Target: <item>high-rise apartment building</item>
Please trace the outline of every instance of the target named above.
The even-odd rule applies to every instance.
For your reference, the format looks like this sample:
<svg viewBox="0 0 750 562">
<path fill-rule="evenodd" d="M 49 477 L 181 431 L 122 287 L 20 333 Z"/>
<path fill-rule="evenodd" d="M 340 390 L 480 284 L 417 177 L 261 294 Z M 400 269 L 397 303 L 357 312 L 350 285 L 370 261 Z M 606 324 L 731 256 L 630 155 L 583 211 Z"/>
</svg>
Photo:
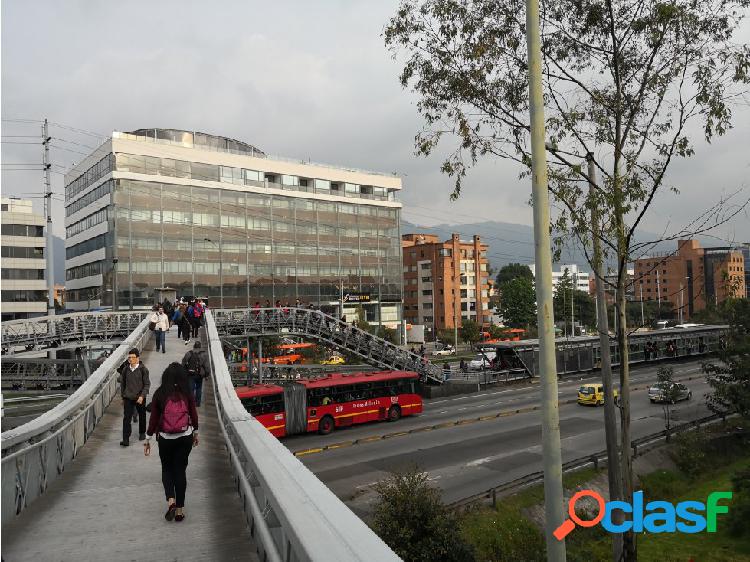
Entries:
<svg viewBox="0 0 750 562">
<path fill-rule="evenodd" d="M 161 288 L 174 288 L 179 296 L 207 296 L 212 307 L 246 307 L 258 301 L 314 303 L 335 313 L 343 295 L 357 293 L 370 322 L 381 309 L 385 326 L 397 327 L 401 319 L 401 251 L 399 235 L 400 202 L 395 199 L 402 181 L 393 175 L 272 157 L 252 145 L 224 137 L 175 129 L 144 129 L 126 133 L 116 133 L 66 175 L 66 295 L 68 308 L 111 307 L 114 292 L 118 309 L 150 307 Z"/>
<path fill-rule="evenodd" d="M 45 277 L 45 239 L 44 232 L 45 218 L 33 212 L 32 201 L 13 198 L 2 198 L 1 203 L 2 208 L 1 219 L 2 239 L 1 243 L 2 261 L 1 271 L 2 279 L 2 321 L 46 315 L 48 298 Z"/>
<path fill-rule="evenodd" d="M 470 242 L 460 240 L 459 234 L 453 234 L 450 240 L 440 242 L 437 236 L 426 234 L 404 234 L 402 238 L 404 289 L 404 318 L 408 323 L 424 325 L 434 336 L 438 330 L 461 326 L 461 319 L 470 319 L 484 326 L 490 323 L 487 249 L 487 245 L 481 243 L 478 235 Z"/>
<path fill-rule="evenodd" d="M 655 255 L 635 260 L 635 274 L 636 294 L 640 295 L 642 289 L 644 300 L 659 300 L 671 303 L 679 318 L 686 321 L 696 312 L 704 309 L 707 303 L 719 304 L 727 298 L 744 296 L 746 292 L 744 272 L 745 266 L 742 252 L 732 248 L 702 248 L 697 240 L 679 240 L 676 253 Z"/>
</svg>

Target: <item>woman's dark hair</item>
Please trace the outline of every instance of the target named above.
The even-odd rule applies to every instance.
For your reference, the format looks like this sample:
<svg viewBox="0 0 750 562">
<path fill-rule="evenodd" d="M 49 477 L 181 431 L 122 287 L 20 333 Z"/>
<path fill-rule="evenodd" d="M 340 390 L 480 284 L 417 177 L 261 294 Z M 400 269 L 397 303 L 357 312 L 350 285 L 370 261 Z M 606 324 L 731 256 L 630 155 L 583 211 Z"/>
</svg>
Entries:
<svg viewBox="0 0 750 562">
<path fill-rule="evenodd" d="M 188 379 L 188 375 L 186 369 L 179 363 L 173 361 L 165 370 L 162 375 L 161 384 L 154 394 L 154 399 L 159 405 L 162 411 L 168 398 L 176 393 L 182 395 L 187 401 L 191 395 Z"/>
</svg>

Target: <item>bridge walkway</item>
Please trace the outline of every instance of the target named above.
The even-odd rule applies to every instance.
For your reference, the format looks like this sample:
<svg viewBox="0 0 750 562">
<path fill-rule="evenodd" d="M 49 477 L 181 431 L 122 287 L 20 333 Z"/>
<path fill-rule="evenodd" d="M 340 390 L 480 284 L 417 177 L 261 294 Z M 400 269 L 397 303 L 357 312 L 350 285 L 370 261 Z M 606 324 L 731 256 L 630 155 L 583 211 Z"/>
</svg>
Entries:
<svg viewBox="0 0 750 562">
<path fill-rule="evenodd" d="M 100 424 L 76 458 L 60 477 L 51 484 L 47 492 L 2 529 L 2 558 L 13 562 L 45 560 L 63 561 L 106 560 L 112 561 L 157 560 L 254 561 L 258 560 L 232 476 L 217 416 L 212 386 L 208 378 L 199 412 L 201 442 L 191 453 L 187 473 L 188 483 L 184 522 L 166 522 L 163 517 L 166 507 L 163 491 L 158 450 L 155 446 L 150 457 L 144 457 L 136 423 L 129 448 L 121 448 L 122 406 L 118 397 L 107 408 Z M 155 353 L 153 339 L 142 354 L 143 362 L 150 370 L 151 396 L 158 386 L 164 369 L 171 361 L 180 361 L 193 342 L 187 347 L 177 337 L 174 329 L 167 334 L 167 354 Z"/>
</svg>

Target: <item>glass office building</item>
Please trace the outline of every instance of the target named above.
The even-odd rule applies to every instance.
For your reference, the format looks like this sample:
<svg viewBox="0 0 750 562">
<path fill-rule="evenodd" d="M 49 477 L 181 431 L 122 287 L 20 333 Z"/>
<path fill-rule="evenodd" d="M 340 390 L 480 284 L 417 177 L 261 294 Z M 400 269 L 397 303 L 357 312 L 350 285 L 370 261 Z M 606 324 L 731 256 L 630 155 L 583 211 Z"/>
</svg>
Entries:
<svg viewBox="0 0 750 562">
<path fill-rule="evenodd" d="M 66 175 L 66 296 L 69 309 L 111 308 L 114 293 L 118 310 L 152 306 L 161 288 L 174 288 L 179 296 L 203 296 L 215 307 L 245 307 L 268 300 L 294 303 L 296 299 L 335 310 L 343 294 L 368 293 L 370 302 L 364 306 L 371 322 L 381 309 L 384 324 L 395 327 L 401 319 L 401 253 L 399 226 L 401 204 L 395 199 L 402 181 L 396 176 L 268 156 L 251 145 L 223 137 L 179 130 L 148 129 L 116 134 Z"/>
</svg>

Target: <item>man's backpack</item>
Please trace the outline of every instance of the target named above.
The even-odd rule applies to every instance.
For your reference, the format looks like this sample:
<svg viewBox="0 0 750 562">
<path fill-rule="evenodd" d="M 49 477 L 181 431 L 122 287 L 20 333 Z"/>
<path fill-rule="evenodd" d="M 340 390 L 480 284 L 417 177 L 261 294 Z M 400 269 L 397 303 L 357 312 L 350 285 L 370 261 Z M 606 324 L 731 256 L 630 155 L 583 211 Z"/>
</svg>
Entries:
<svg viewBox="0 0 750 562">
<path fill-rule="evenodd" d="M 190 375 L 198 376 L 202 374 L 201 371 L 202 366 L 200 358 L 197 352 L 191 351 L 187 361 L 187 369 Z"/>
<path fill-rule="evenodd" d="M 193 308 L 193 314 L 195 318 L 200 318 L 202 315 L 202 307 L 198 305 L 195 305 Z"/>
<path fill-rule="evenodd" d="M 165 433 L 173 434 L 185 432 L 189 426 L 189 420 L 188 405 L 185 399 L 181 397 L 169 397 L 166 402 L 161 419 L 161 431 Z"/>
</svg>

